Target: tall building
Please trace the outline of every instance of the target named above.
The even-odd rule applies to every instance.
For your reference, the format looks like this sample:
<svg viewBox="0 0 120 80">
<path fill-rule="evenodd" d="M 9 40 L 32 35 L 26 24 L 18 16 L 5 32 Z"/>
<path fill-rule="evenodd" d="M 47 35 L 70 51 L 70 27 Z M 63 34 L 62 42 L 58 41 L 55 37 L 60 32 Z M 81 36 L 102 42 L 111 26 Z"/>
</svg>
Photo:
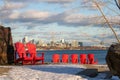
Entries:
<svg viewBox="0 0 120 80">
<path fill-rule="evenodd" d="M 35 40 L 33 39 L 32 38 L 31 43 L 35 44 Z"/>
<path fill-rule="evenodd" d="M 28 41 L 28 37 L 26 35 L 22 40 L 23 43 L 27 43 Z"/>
<path fill-rule="evenodd" d="M 63 39 L 62 38 L 61 43 L 65 43 L 65 40 Z"/>
<path fill-rule="evenodd" d="M 71 44 L 72 47 L 78 47 L 78 41 L 77 40 L 73 40 Z"/>
<path fill-rule="evenodd" d="M 79 47 L 80 46 L 83 46 L 83 42 L 78 42 Z"/>
<path fill-rule="evenodd" d="M 37 45 L 42 46 L 47 46 L 47 45 L 43 40 L 39 40 Z"/>
</svg>

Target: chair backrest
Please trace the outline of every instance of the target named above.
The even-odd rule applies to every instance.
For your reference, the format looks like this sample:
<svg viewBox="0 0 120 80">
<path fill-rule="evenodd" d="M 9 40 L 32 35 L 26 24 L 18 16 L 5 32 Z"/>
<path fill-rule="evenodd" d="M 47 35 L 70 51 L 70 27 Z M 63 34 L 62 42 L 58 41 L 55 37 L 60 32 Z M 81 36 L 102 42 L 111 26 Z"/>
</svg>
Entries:
<svg viewBox="0 0 120 80">
<path fill-rule="evenodd" d="M 16 42 L 15 45 L 16 53 L 18 53 L 19 58 L 26 57 L 25 47 L 23 43 L 19 42 Z"/>
<path fill-rule="evenodd" d="M 94 54 L 90 53 L 92 54 L 88 54 L 88 58 L 89 64 L 94 64 Z"/>
<path fill-rule="evenodd" d="M 85 54 L 80 54 L 80 63 L 83 64 L 87 64 L 87 55 Z"/>
<path fill-rule="evenodd" d="M 34 57 L 38 56 L 36 54 L 36 45 L 32 43 L 26 43 L 26 47 L 28 48 L 28 52 L 30 55 L 31 56 L 36 56 Z"/>
<path fill-rule="evenodd" d="M 72 54 L 71 57 L 71 62 L 74 63 L 78 63 L 78 54 Z"/>
<path fill-rule="evenodd" d="M 69 55 L 67 54 L 62 54 L 62 63 L 68 63 L 69 59 Z"/>
<path fill-rule="evenodd" d="M 59 63 L 60 61 L 60 55 L 58 54 L 53 54 L 52 57 L 52 62 L 55 63 Z"/>
</svg>

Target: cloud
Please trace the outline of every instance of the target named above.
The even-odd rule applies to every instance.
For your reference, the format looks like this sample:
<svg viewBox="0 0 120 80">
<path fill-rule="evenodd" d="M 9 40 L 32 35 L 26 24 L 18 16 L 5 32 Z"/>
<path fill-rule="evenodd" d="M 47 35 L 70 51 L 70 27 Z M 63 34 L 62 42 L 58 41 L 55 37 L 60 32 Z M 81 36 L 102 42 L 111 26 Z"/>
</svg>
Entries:
<svg viewBox="0 0 120 80">
<path fill-rule="evenodd" d="M 96 1 L 95 0 L 92 0 L 90 1 L 90 0 L 82 0 L 81 5 L 83 5 L 85 8 L 87 8 L 91 10 L 92 9 L 92 10 L 97 10 L 99 8 L 96 6 L 99 5 L 101 8 L 104 8 L 109 2 L 105 0 L 103 2 L 102 0 L 96 0 Z M 97 5 L 96 5 L 97 4 Z"/>
<path fill-rule="evenodd" d="M 15 12 L 10 14 L 9 15 L 9 19 L 12 19 L 10 20 L 14 19 L 18 19 L 20 14 L 19 12 Z"/>
<path fill-rule="evenodd" d="M 120 16 L 118 15 L 114 16 L 108 16 L 107 18 L 108 20 L 111 24 L 115 24 L 120 25 Z"/>
<path fill-rule="evenodd" d="M 65 2 L 67 3 L 75 1 L 75 0 L 9 0 L 8 2 L 10 1 L 10 3 L 3 6 L 0 10 L 1 11 L 0 16 L 1 17 L 3 22 L 6 23 L 16 23 L 16 22 L 21 24 L 25 26 L 39 26 L 40 24 L 44 24 L 44 25 L 53 23 L 57 23 L 59 25 L 69 26 L 70 28 L 70 26 L 74 27 L 83 26 L 90 26 L 88 25 L 98 26 L 106 23 L 107 22 L 103 19 L 104 18 L 95 14 L 91 15 L 86 15 L 82 13 L 75 13 L 78 12 L 78 9 L 75 8 L 66 10 L 63 12 L 57 12 L 55 13 L 47 11 L 33 10 L 29 10 L 31 9 L 27 10 L 27 9 L 22 11 L 22 9 L 25 9 L 27 5 L 26 6 L 26 2 L 25 4 L 19 3 L 22 2 L 24 3 L 24 1 L 27 2 L 33 1 L 34 2 L 50 2 L 54 3 Z M 120 19 L 119 16 L 107 16 L 108 19 L 110 23 L 112 23 L 119 24 Z M 90 4 L 88 5 L 94 5 L 88 0 L 83 0 L 84 3 L 87 3 L 85 4 L 84 5 L 88 4 L 89 2 Z M 102 2 L 101 3 L 102 5 Z"/>
<path fill-rule="evenodd" d="M 30 21 L 31 22 L 35 23 L 33 24 L 40 23 L 46 19 L 48 16 L 49 18 L 50 13 L 48 12 L 44 12 L 40 11 L 28 10 L 30 11 L 20 12 L 16 11 L 12 11 L 8 13 L 4 14 L 1 13 L 1 15 L 3 18 L 4 16 L 3 21 L 8 23 L 15 22 L 20 22 L 18 23 L 22 24 L 25 23 L 23 24 L 28 24 L 29 23 L 30 25 Z"/>
<path fill-rule="evenodd" d="M 88 16 L 81 14 L 68 13 L 64 12 L 66 13 L 61 13 L 54 15 L 51 16 L 47 18 L 47 21 L 53 23 L 51 22 L 56 22 L 60 25 L 76 26 L 87 26 L 92 25 L 95 26 L 93 25 L 97 26 L 102 25 L 106 23 L 105 19 L 101 16 L 96 15 L 92 14 L 94 15 L 88 15 Z M 112 23 L 119 23 L 120 19 L 119 17 L 115 16 L 107 16 L 109 22 Z"/>
<path fill-rule="evenodd" d="M 2 5 L 0 9 L 0 11 L 10 11 L 16 9 L 20 9 L 26 7 L 26 4 L 18 3 L 7 3 L 3 5 Z"/>
<path fill-rule="evenodd" d="M 51 3 L 69 3 L 74 1 L 76 0 L 39 0 L 41 1 Z"/>
<path fill-rule="evenodd" d="M 40 2 L 53 3 L 69 3 L 74 1 L 76 0 L 9 0 L 9 2 L 13 2 L 20 3 L 18 2 L 25 3 L 23 2 L 29 3 L 34 2 L 37 3 L 35 2 Z"/>
<path fill-rule="evenodd" d="M 52 13 L 45 11 L 31 10 L 27 10 L 29 11 L 22 12 L 12 11 L 14 12 L 9 12 L 5 14 L 4 13 L 2 14 L 1 12 L 1 16 L 5 18 L 3 18 L 4 22 L 10 23 L 13 22 L 19 22 L 20 24 L 24 24 L 26 26 L 31 26 L 29 25 L 34 26 L 32 25 L 37 26 L 41 25 L 39 24 L 44 24 L 44 25 L 52 23 L 56 23 L 60 25 L 71 26 L 77 27 L 80 26 L 90 26 L 88 25 L 96 26 L 100 26 L 98 25 L 103 26 L 101 25 L 106 24 L 106 22 L 103 17 L 96 15 L 89 15 L 87 16 L 82 14 L 74 13 L 65 13 L 67 12 L 59 13 Z M 108 21 L 113 24 L 113 23 L 116 24 L 118 23 L 119 25 L 120 18 L 117 16 L 107 16 Z"/>
<path fill-rule="evenodd" d="M 9 24 L 10 20 L 17 18 L 19 17 L 17 17 L 19 14 L 20 13 L 16 11 L 22 8 L 25 8 L 26 5 L 25 4 L 17 3 L 10 3 L 8 4 L 7 2 L 6 4 L 1 6 L 0 11 L 0 15 L 1 21 L 6 22 L 8 22 Z"/>
<path fill-rule="evenodd" d="M 48 17 L 49 17 L 50 13 L 49 12 L 45 12 L 39 11 L 31 10 L 29 11 L 28 11 L 21 13 L 19 17 L 25 19 L 34 19 L 43 20 Z"/>
</svg>

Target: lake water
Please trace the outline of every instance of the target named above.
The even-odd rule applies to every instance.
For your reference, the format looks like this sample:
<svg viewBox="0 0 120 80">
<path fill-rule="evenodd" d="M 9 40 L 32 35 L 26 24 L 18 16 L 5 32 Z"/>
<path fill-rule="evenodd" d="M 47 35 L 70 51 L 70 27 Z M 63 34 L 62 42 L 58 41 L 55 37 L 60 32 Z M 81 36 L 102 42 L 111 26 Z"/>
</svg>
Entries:
<svg viewBox="0 0 120 80">
<path fill-rule="evenodd" d="M 61 58 L 62 54 L 67 53 L 65 54 L 69 54 L 69 56 L 74 53 L 77 53 L 80 57 L 80 54 L 85 53 L 86 54 L 93 53 L 95 55 L 95 59 L 99 60 L 98 61 L 98 64 L 106 64 L 105 58 L 107 53 L 107 50 L 47 50 L 43 51 L 45 50 L 36 51 L 39 52 L 37 53 L 44 52 L 45 54 L 45 62 L 51 62 L 52 60 L 52 55 L 56 53 L 61 55 L 60 56 Z M 70 59 L 70 58 L 69 57 L 69 59 Z"/>
</svg>

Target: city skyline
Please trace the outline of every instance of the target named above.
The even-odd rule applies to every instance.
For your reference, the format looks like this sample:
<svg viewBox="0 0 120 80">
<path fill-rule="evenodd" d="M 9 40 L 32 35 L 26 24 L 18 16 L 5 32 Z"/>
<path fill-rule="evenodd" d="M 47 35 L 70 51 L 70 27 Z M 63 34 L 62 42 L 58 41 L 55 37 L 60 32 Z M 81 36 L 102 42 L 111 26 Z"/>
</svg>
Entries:
<svg viewBox="0 0 120 80">
<path fill-rule="evenodd" d="M 26 43 L 30 42 L 36 44 L 40 45 L 44 45 L 45 47 L 45 45 L 54 44 L 55 45 L 56 44 L 60 44 L 64 45 L 65 43 L 66 45 L 70 44 L 68 45 L 76 43 L 75 44 L 78 46 L 82 46 L 80 47 L 85 46 L 95 46 L 98 47 L 96 46 L 101 47 L 108 47 L 108 45 L 105 45 L 103 41 L 102 41 L 99 43 L 95 43 L 91 45 L 89 45 L 89 42 L 87 45 L 83 42 L 76 40 L 72 40 L 58 39 L 59 40 L 53 39 L 55 40 L 52 39 L 48 41 L 45 41 L 41 39 L 37 40 L 28 38 L 26 35 L 25 37 L 20 40 L 19 41 L 19 42 Z"/>
<path fill-rule="evenodd" d="M 7 26 L 11 27 L 12 31 L 13 41 L 15 42 L 22 39 L 25 36 L 27 36 L 32 39 L 38 40 L 40 39 L 48 41 L 53 38 L 57 39 L 57 40 L 61 39 L 70 40 L 77 40 L 81 42 L 83 42 L 87 45 L 91 45 L 96 43 L 100 43 L 102 41 L 106 43 L 107 44 L 111 44 L 112 42 L 116 42 L 116 40 L 112 32 L 107 25 L 101 15 L 101 14 L 94 3 L 92 1 L 86 0 L 2 0 L 0 1 L 1 7 L 0 5 L 1 9 L 0 17 L 1 17 L 0 21 L 3 26 Z M 119 16 L 119 11 L 114 1 L 115 0 L 110 1 L 106 0 L 102 1 L 103 0 L 96 0 L 97 2 L 100 6 L 106 16 L 109 21 L 110 22 L 115 24 L 112 24 L 114 28 L 117 33 L 117 35 L 120 35 L 119 28 L 120 17 Z"/>
</svg>

